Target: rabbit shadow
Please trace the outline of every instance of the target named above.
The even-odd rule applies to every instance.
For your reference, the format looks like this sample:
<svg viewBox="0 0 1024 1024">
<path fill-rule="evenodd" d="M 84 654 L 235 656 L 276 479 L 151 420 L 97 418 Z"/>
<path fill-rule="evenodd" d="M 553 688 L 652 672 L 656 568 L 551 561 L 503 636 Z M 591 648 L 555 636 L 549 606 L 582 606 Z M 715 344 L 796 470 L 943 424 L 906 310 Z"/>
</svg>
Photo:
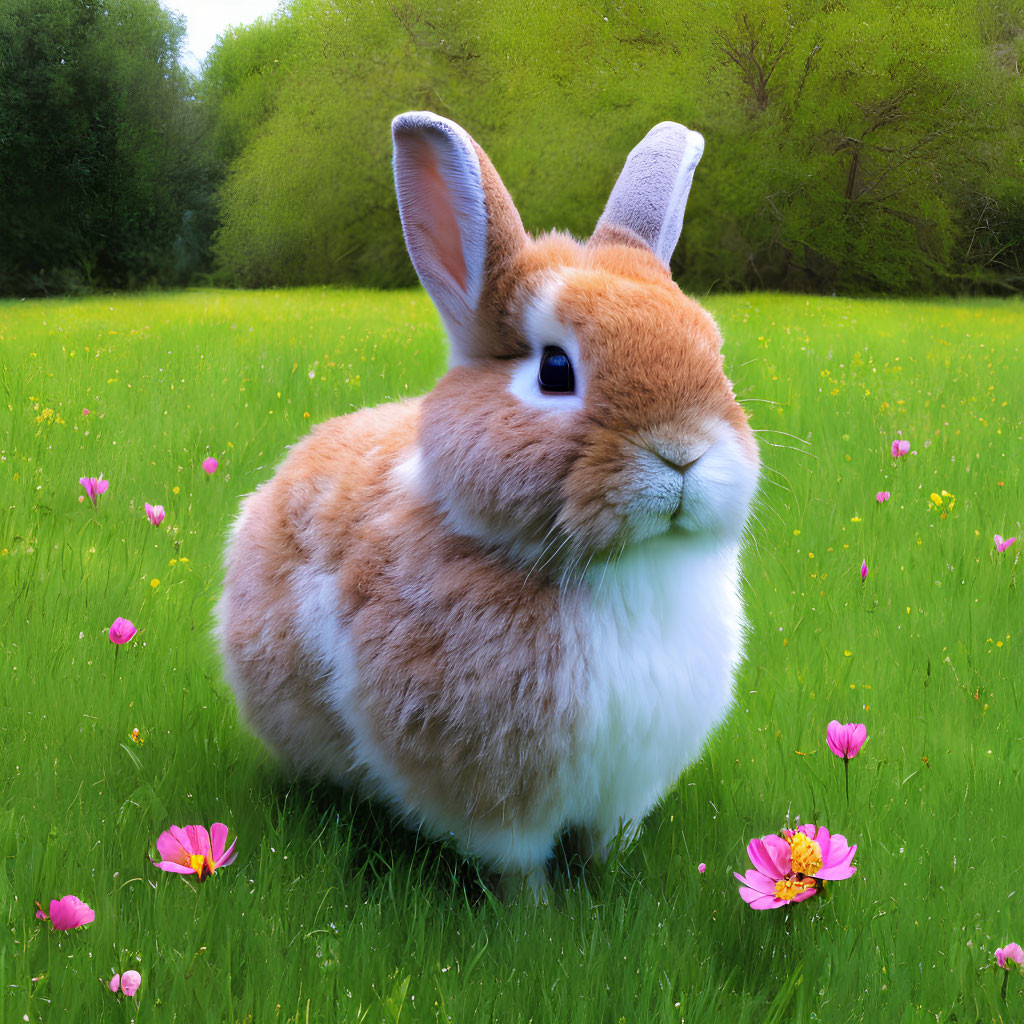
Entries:
<svg viewBox="0 0 1024 1024">
<path fill-rule="evenodd" d="M 365 798 L 327 781 L 291 777 L 269 766 L 263 781 L 279 813 L 303 817 L 311 845 L 325 849 L 340 844 L 341 864 L 347 881 L 359 886 L 366 895 L 384 890 L 391 891 L 411 887 L 428 892 L 439 901 L 458 900 L 472 906 L 483 904 L 498 894 L 497 877 L 473 860 L 462 855 L 452 843 L 428 837 L 405 824 L 383 803 Z M 333 829 L 337 834 L 327 839 L 327 832 Z"/>
<path fill-rule="evenodd" d="M 342 866 L 348 880 L 358 885 L 365 895 L 386 890 L 390 893 L 412 886 L 440 902 L 455 901 L 474 908 L 513 901 L 517 895 L 503 886 L 500 874 L 459 851 L 453 841 L 429 837 L 404 823 L 382 802 L 368 799 L 327 781 L 290 777 L 268 765 L 262 782 L 281 815 L 303 816 L 311 844 L 326 848 L 332 841 L 323 839 L 328 829 L 337 829 L 343 849 Z M 585 888 L 594 868 L 588 864 L 579 837 L 569 829 L 558 838 L 545 868 L 552 890 Z"/>
</svg>

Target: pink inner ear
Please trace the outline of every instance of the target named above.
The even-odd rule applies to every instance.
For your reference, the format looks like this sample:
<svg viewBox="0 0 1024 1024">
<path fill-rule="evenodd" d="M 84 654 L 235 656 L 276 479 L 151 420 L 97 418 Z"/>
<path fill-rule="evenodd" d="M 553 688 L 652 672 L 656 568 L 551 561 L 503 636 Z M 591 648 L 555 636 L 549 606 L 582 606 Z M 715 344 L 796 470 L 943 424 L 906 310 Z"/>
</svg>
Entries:
<svg viewBox="0 0 1024 1024">
<path fill-rule="evenodd" d="M 421 238 L 430 240 L 438 263 L 465 293 L 467 280 L 467 272 L 460 233 L 447 186 L 438 168 L 436 153 L 430 142 L 424 139 L 411 139 L 410 144 L 410 156 L 420 169 L 418 187 L 419 195 L 415 210 L 415 222 Z"/>
</svg>

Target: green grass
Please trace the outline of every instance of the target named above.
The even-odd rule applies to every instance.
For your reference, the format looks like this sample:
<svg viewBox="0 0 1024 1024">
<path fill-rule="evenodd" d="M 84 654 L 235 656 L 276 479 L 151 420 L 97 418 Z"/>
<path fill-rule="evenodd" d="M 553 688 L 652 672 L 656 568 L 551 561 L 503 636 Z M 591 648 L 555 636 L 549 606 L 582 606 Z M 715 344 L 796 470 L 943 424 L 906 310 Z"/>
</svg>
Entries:
<svg viewBox="0 0 1024 1024">
<path fill-rule="evenodd" d="M 3 615 L 0 708 L 0 887 L 7 918 L 0 940 L 2 1021 L 601 1021 L 1019 1021 L 1024 1014 L 1024 984 L 1014 974 L 1003 1004 L 993 948 L 1024 937 L 1022 541 L 997 556 L 991 535 L 1024 533 L 1021 396 L 1024 392 L 1024 306 L 1019 302 L 883 302 L 759 295 L 710 300 L 725 335 L 727 368 L 759 431 L 766 471 L 744 572 L 752 633 L 732 715 L 628 850 L 544 907 L 494 902 L 471 863 L 395 828 L 384 814 L 331 790 L 282 779 L 238 722 L 209 634 L 225 532 L 242 496 L 268 477 L 288 446 L 320 419 L 429 388 L 446 361 L 436 316 L 422 293 L 309 292 L 207 293 L 0 304 L 0 609 Z M 797 820 L 816 820 L 858 842 L 858 873 L 817 899 L 783 911 L 753 912 L 739 900 L 731 871 L 746 869 L 746 841 Z M 200 887 L 156 871 L 147 858 L 167 825 L 218 820 L 238 835 L 238 860 Z M 867 723 L 869 742 L 851 766 L 850 804 L 823 733 L 830 718 Z M 95 908 L 96 923 L 80 932 L 56 933 L 34 918 L 34 906 L 72 892 Z M 111 974 L 133 965 L 144 974 L 138 999 L 126 1008 L 103 986 Z M 141 631 L 116 657 L 105 631 L 122 614 Z M 111 484 L 94 511 L 77 478 L 102 473 Z M 899 430 L 917 453 L 894 462 L 888 448 Z M 167 506 L 162 527 L 148 525 L 142 502 Z M 199 468 L 208 453 L 221 462 L 212 478 Z"/>
</svg>

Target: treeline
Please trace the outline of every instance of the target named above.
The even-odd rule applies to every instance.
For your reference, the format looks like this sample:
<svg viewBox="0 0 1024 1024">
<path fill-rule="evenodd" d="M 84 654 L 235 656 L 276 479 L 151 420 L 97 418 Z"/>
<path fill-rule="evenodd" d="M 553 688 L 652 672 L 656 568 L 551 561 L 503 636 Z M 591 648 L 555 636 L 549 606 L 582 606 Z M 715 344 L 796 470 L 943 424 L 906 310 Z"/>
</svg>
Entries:
<svg viewBox="0 0 1024 1024">
<path fill-rule="evenodd" d="M 194 82 L 180 65 L 178 55 L 184 25 L 152 0 L 0 0 L 0 293 L 21 294 L 101 288 L 129 288 L 156 282 L 183 282 L 210 266 L 209 241 L 215 222 L 213 165 L 203 151 L 204 113 L 194 99 Z"/>
<path fill-rule="evenodd" d="M 558 227 L 589 235 L 627 152 L 655 122 L 671 118 L 703 132 L 707 141 L 672 269 L 691 290 L 763 287 L 816 291 L 907 293 L 1022 290 L 1024 275 L 1024 0 L 816 0 L 710 0 L 668 3 L 649 0 L 290 0 L 277 17 L 229 32 L 207 59 L 201 81 L 192 80 L 176 60 L 182 27 L 150 0 L 120 0 L 95 7 L 83 0 L 0 0 L 0 291 L 206 280 L 248 286 L 344 282 L 388 287 L 416 280 L 403 247 L 390 173 L 390 118 L 405 109 L 431 109 L 463 124 L 491 155 L 532 231 Z"/>
</svg>

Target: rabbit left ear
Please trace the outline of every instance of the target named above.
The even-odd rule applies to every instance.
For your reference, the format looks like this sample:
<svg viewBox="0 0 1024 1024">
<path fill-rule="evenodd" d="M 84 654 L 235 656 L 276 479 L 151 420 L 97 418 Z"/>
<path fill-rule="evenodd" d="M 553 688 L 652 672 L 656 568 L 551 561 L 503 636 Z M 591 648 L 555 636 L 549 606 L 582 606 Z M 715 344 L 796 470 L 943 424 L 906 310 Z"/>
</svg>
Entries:
<svg viewBox="0 0 1024 1024">
<path fill-rule="evenodd" d="M 677 123 L 665 121 L 656 125 L 630 153 L 590 241 L 589 245 L 641 243 L 652 250 L 666 268 L 680 236 L 685 209 L 695 170 L 704 149 L 704 136 Z"/>
<path fill-rule="evenodd" d="M 485 343 L 492 334 L 486 321 L 487 294 L 511 264 L 526 240 L 525 229 L 508 193 L 484 152 L 459 125 L 429 111 L 400 114 L 392 123 L 396 193 L 407 248 L 418 275 L 442 317 L 452 345 L 453 362 L 459 363 L 490 354 Z"/>
</svg>

